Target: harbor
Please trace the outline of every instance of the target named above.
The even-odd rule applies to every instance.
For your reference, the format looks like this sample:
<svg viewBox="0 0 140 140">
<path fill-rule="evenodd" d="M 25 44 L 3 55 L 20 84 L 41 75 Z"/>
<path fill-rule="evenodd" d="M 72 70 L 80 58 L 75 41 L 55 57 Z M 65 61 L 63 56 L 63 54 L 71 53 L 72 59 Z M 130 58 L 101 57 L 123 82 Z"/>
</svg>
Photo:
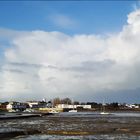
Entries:
<svg viewBox="0 0 140 140">
<path fill-rule="evenodd" d="M 140 77 L 139 73 L 140 69 L 140 0 L 48 0 L 0 0 L 0 93 L 0 140 L 140 140 Z"/>
</svg>

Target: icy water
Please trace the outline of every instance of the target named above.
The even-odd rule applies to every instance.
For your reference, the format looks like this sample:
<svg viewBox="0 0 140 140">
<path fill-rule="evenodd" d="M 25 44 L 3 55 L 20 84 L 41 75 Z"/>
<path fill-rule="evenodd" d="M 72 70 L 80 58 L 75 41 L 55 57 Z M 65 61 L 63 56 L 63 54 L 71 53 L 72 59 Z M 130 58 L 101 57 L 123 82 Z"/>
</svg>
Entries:
<svg viewBox="0 0 140 140">
<path fill-rule="evenodd" d="M 4 120 L 0 120 L 0 133 L 7 132 L 25 130 L 38 130 L 42 133 L 40 134 L 34 134 L 30 135 L 18 136 L 11 138 L 8 139 L 13 140 L 140 140 L 140 113 L 133 113 L 127 112 L 129 113 L 124 112 L 118 113 L 112 113 L 109 115 L 102 115 L 101 116 L 99 112 L 82 112 L 72 113 L 66 112 L 68 113 L 62 113 L 51 116 L 38 117 L 25 119 L 16 119 Z M 86 135 L 82 135 L 83 131 L 88 133 Z M 69 134 L 62 134 L 62 132 L 66 132 Z M 74 132 L 78 132 L 75 136 Z M 80 135 L 79 131 L 80 132 L 82 132 Z M 71 132 L 70 134 L 68 133 Z"/>
</svg>

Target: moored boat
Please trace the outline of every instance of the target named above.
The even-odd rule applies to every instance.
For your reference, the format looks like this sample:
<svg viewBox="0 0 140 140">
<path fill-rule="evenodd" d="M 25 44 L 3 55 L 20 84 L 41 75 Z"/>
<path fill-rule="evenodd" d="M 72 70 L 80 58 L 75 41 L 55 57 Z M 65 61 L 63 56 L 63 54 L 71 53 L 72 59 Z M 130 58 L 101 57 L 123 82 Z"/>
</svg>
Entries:
<svg viewBox="0 0 140 140">
<path fill-rule="evenodd" d="M 69 110 L 69 112 L 77 112 L 77 110 L 76 110 L 72 109 L 74 110 Z"/>
</svg>

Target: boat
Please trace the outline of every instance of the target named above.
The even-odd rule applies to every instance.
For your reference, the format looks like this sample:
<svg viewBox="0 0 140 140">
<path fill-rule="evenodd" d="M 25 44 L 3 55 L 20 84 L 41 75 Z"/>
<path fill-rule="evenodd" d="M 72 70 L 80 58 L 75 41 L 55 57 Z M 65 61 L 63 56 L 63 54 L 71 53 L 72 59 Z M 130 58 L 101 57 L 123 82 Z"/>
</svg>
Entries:
<svg viewBox="0 0 140 140">
<path fill-rule="evenodd" d="M 18 112 L 15 110 L 11 109 L 7 111 L 13 113 L 14 112 Z"/>
<path fill-rule="evenodd" d="M 74 112 L 72 113 L 78 112 L 77 109 L 74 109 L 74 101 L 73 103 L 73 109 L 68 111 L 69 112 Z"/>
<path fill-rule="evenodd" d="M 105 111 L 105 104 L 103 100 L 102 108 L 102 112 L 99 113 L 102 115 L 110 115 L 111 113 Z"/>
<path fill-rule="evenodd" d="M 56 113 L 60 113 L 59 112 L 53 109 L 50 111 L 48 112 L 54 114 Z"/>
<path fill-rule="evenodd" d="M 100 112 L 101 115 L 109 115 L 111 113 L 107 112 Z"/>
<path fill-rule="evenodd" d="M 73 110 L 69 110 L 69 112 L 77 112 L 77 110 L 71 109 Z"/>
</svg>

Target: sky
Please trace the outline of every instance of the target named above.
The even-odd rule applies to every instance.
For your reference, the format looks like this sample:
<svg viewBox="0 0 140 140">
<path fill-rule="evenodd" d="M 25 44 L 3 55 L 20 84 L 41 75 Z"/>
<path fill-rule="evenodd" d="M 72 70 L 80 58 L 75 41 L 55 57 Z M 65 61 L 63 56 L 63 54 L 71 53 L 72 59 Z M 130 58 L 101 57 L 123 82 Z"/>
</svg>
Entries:
<svg viewBox="0 0 140 140">
<path fill-rule="evenodd" d="M 139 74 L 140 68 L 140 5 L 139 1 L 128 0 L 126 1 L 20 1 L 0 1 L 0 101 L 13 100 L 25 101 L 28 100 L 40 100 L 44 98 L 49 99 L 47 100 L 57 97 L 64 98 L 68 97 L 80 101 L 101 102 L 104 100 L 107 102 L 117 102 L 140 103 L 140 78 Z"/>
</svg>

